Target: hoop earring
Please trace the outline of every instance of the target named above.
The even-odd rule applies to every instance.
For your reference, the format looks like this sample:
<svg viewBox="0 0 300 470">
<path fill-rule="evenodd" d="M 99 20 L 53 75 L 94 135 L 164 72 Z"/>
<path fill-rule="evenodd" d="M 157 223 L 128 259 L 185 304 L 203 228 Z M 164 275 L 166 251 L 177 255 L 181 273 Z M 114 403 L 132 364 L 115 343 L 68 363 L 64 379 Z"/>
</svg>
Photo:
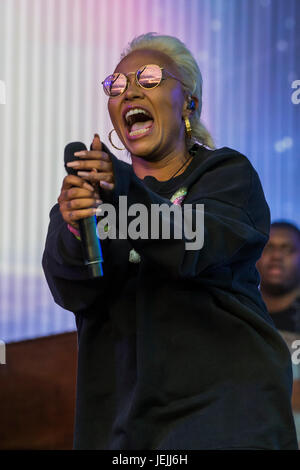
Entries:
<svg viewBox="0 0 300 470">
<path fill-rule="evenodd" d="M 189 139 L 192 137 L 192 130 L 190 122 L 188 117 L 186 117 L 184 118 L 186 130 L 187 136 Z"/>
<path fill-rule="evenodd" d="M 112 141 L 111 134 L 112 136 L 113 131 L 115 131 L 114 127 L 109 133 L 108 136 L 110 142 L 113 147 L 118 150 L 125 150 L 125 146 L 124 148 L 120 148 L 115 145 L 114 144 Z"/>
</svg>

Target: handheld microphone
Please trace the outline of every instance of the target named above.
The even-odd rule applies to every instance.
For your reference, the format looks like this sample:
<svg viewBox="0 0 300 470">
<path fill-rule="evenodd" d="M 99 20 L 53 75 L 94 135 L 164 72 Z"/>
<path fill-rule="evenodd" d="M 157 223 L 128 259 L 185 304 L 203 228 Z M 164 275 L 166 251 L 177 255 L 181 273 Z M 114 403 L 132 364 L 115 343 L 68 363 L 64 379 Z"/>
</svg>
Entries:
<svg viewBox="0 0 300 470">
<path fill-rule="evenodd" d="M 90 278 L 103 277 L 103 270 L 102 265 L 103 259 L 101 245 L 96 231 L 97 223 L 96 216 L 91 216 L 89 217 L 83 218 L 78 221 L 79 225 L 80 237 L 81 235 L 83 254 L 85 263 L 88 267 Z M 85 150 L 88 150 L 83 142 L 73 142 L 65 145 L 64 156 L 64 165 L 67 172 L 69 174 L 77 175 L 77 171 L 73 168 L 67 167 L 67 163 L 81 159 L 78 157 L 74 156 L 74 152 Z"/>
</svg>

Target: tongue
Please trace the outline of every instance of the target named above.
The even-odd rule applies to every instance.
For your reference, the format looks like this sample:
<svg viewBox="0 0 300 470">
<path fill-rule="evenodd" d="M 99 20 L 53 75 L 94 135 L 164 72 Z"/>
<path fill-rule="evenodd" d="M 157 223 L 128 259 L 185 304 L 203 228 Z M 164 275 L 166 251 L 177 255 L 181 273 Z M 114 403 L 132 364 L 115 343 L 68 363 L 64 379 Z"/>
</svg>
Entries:
<svg viewBox="0 0 300 470">
<path fill-rule="evenodd" d="M 137 122 L 132 125 L 131 130 L 131 131 L 140 130 L 138 129 L 148 128 L 152 126 L 153 122 L 153 120 L 147 120 L 149 121 L 141 122 Z"/>
</svg>

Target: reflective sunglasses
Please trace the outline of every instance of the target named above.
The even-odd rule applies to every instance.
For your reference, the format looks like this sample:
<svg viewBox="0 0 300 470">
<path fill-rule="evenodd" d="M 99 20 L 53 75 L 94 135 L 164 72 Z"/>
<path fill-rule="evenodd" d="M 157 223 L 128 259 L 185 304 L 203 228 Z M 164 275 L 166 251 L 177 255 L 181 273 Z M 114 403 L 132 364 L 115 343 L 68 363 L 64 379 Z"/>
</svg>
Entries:
<svg viewBox="0 0 300 470">
<path fill-rule="evenodd" d="M 107 77 L 102 83 L 104 91 L 107 95 L 111 97 L 115 97 L 120 95 L 125 92 L 128 86 L 129 82 L 128 76 L 135 73 L 135 80 L 137 85 L 145 89 L 152 89 L 157 87 L 161 82 L 168 77 L 163 77 L 163 72 L 183 84 L 183 82 L 166 70 L 158 65 L 154 64 L 149 65 L 145 65 L 143 66 L 135 72 L 131 72 L 126 75 L 122 73 L 115 73 Z"/>
</svg>

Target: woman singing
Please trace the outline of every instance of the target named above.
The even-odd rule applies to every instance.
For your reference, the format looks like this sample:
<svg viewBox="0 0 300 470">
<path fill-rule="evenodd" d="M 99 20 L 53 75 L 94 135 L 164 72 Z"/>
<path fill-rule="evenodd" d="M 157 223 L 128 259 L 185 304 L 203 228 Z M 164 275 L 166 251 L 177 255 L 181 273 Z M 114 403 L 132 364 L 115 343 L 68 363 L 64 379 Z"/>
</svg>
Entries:
<svg viewBox="0 0 300 470">
<path fill-rule="evenodd" d="M 259 279 L 255 266 L 268 239 L 269 211 L 257 173 L 247 158 L 238 152 L 226 147 L 215 149 L 210 135 L 201 122 L 202 78 L 193 56 L 177 38 L 149 33 L 133 40 L 113 73 L 103 81 L 104 92 L 108 95 L 108 110 L 116 134 L 131 156 L 132 165 L 117 159 L 95 134 L 91 150 L 80 152 L 78 161 L 67 165 L 78 173 L 65 176 L 57 203 L 50 212 L 50 223 L 43 259 L 43 268 L 55 302 L 75 314 L 78 333 L 78 362 L 76 415 L 74 447 L 80 449 L 144 450 L 149 449 L 297 449 L 297 444 L 290 402 L 292 383 L 290 354 L 267 312 L 258 289 Z M 135 237 L 128 233 L 102 240 L 104 276 L 91 280 L 83 258 L 77 220 L 97 214 L 99 223 L 104 215 L 99 213 L 104 203 L 113 205 L 119 221 L 121 196 L 126 197 L 128 208 L 140 203 L 147 211 L 148 236 Z M 201 225 L 204 236 L 203 244 L 187 246 L 188 239 L 183 224 L 180 238 L 173 236 L 179 220 L 162 211 L 160 218 L 161 228 L 158 236 L 150 237 L 154 229 L 150 209 L 161 204 L 170 209 L 175 205 L 184 219 L 184 208 L 189 207 L 194 229 L 198 208 L 203 207 L 204 215 Z M 171 230 L 168 238 L 161 236 L 165 228 Z M 119 230 L 108 223 L 107 230 Z"/>
</svg>

